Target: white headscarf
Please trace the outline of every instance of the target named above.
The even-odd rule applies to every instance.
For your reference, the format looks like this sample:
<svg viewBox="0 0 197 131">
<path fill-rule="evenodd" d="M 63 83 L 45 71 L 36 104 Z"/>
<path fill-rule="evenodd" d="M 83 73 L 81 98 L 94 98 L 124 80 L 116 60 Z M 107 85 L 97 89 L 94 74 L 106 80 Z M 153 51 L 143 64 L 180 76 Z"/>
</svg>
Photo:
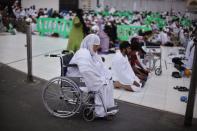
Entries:
<svg viewBox="0 0 197 131">
<path fill-rule="evenodd" d="M 93 45 L 100 45 L 100 38 L 95 34 L 88 34 L 83 40 L 80 48 L 75 54 L 70 62 L 70 64 L 77 64 L 79 68 L 79 71 L 74 68 L 69 68 L 67 74 L 69 76 L 81 76 L 81 72 L 83 76 L 84 74 L 82 73 L 87 72 L 94 72 L 94 76 L 96 74 L 97 78 L 98 76 L 102 78 L 98 78 L 103 80 L 100 81 L 106 82 L 105 80 L 106 78 L 109 79 L 111 78 L 111 75 L 108 69 L 107 69 L 102 61 L 101 57 L 95 52 L 93 50 Z M 87 80 L 85 84 L 90 83 L 92 82 Z"/>
<path fill-rule="evenodd" d="M 86 36 L 83 40 L 81 44 L 80 48 L 84 48 L 88 50 L 89 50 L 91 55 L 95 55 L 97 53 L 93 51 L 93 45 L 100 45 L 100 39 L 98 35 L 94 34 L 90 34 Z"/>
</svg>

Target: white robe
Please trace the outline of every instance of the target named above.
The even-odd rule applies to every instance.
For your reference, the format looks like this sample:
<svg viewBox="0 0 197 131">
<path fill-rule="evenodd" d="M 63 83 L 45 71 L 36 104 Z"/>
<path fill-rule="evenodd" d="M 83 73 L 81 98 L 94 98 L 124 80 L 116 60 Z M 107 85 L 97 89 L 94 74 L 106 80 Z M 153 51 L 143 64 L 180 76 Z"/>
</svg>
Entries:
<svg viewBox="0 0 197 131">
<path fill-rule="evenodd" d="M 190 53 L 190 48 L 192 47 L 194 42 L 192 41 L 194 40 L 190 40 L 187 45 L 185 56 L 188 61 Z"/>
<path fill-rule="evenodd" d="M 105 109 L 110 108 L 115 106 L 113 96 L 113 83 L 111 79 L 111 75 L 108 69 L 104 67 L 104 65 L 100 57 L 97 55 L 92 56 L 90 53 L 90 51 L 84 48 L 80 48 L 75 54 L 70 62 L 70 64 L 76 64 L 78 65 L 78 69 L 74 68 L 68 68 L 67 76 L 82 76 L 84 79 L 86 86 L 87 87 L 89 91 L 99 91 L 101 94 L 102 99 L 104 103 Z M 101 106 L 96 106 L 95 111 L 97 116 L 99 117 L 103 117 L 107 115 L 103 107 L 102 106 L 102 101 L 100 100 L 98 95 L 96 95 L 95 100 L 95 104 Z"/>
<path fill-rule="evenodd" d="M 194 54 L 195 50 L 195 46 L 193 46 L 190 53 L 189 54 L 188 60 L 186 64 L 186 68 L 188 69 L 192 69 L 193 63 Z M 191 48 L 191 47 L 190 46 L 190 48 Z"/>
<path fill-rule="evenodd" d="M 163 32 L 162 31 L 159 35 L 159 40 L 160 40 L 162 45 L 167 44 L 165 43 L 169 42 L 169 40 L 167 34 Z"/>
<path fill-rule="evenodd" d="M 179 33 L 179 39 L 181 44 L 184 45 L 185 45 L 186 39 L 184 35 L 184 32 L 182 28 Z"/>
<path fill-rule="evenodd" d="M 134 81 L 135 81 L 139 83 L 140 83 L 140 80 L 139 79 L 135 74 L 128 60 L 127 56 L 123 56 L 121 52 L 119 51 L 118 50 L 112 60 L 112 73 L 113 79 L 114 81 L 118 81 L 122 84 L 124 85 L 128 85 L 135 86 L 133 85 Z"/>
</svg>

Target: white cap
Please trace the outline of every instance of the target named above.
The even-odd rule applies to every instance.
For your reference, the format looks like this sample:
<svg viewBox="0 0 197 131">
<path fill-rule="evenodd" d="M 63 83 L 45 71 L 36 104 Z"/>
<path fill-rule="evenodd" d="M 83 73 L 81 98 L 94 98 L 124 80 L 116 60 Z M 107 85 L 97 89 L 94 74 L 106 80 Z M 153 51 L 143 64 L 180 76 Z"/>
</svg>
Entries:
<svg viewBox="0 0 197 131">
<path fill-rule="evenodd" d="M 30 18 L 28 18 L 24 21 L 31 23 L 32 21 L 32 19 Z"/>
<path fill-rule="evenodd" d="M 99 27 L 97 25 L 93 25 L 95 26 L 92 26 L 91 30 L 92 28 L 92 31 L 97 31 L 95 32 L 99 31 Z"/>
</svg>

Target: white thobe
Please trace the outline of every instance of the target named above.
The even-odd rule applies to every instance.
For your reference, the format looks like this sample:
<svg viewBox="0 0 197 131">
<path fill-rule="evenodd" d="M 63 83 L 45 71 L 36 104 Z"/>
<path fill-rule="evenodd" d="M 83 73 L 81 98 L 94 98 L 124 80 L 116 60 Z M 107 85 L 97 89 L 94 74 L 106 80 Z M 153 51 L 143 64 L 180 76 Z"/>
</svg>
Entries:
<svg viewBox="0 0 197 131">
<path fill-rule="evenodd" d="M 186 41 L 184 34 L 183 29 L 181 29 L 179 35 L 179 39 L 181 44 L 184 45 L 185 45 Z"/>
<path fill-rule="evenodd" d="M 186 64 L 186 68 L 188 69 L 192 69 L 193 64 L 193 60 L 194 56 L 195 46 L 193 46 L 190 53 L 189 52 L 188 60 Z M 190 48 L 191 48 L 191 47 L 190 46 Z M 189 50 L 190 50 L 190 49 L 189 48 Z"/>
<path fill-rule="evenodd" d="M 162 45 L 166 44 L 169 40 L 167 34 L 163 32 L 160 32 L 159 37 L 160 40 Z"/>
<path fill-rule="evenodd" d="M 122 84 L 125 85 L 129 85 L 133 86 L 134 81 L 140 82 L 139 78 L 136 76 L 128 60 L 127 56 L 123 56 L 121 52 L 119 51 L 118 50 L 112 60 L 112 73 L 113 79 L 114 81 L 118 81 Z"/>
<path fill-rule="evenodd" d="M 193 43 L 193 40 L 190 40 L 187 45 L 185 56 L 185 57 L 188 61 L 190 53 L 190 49 L 193 45 L 194 41 Z"/>
<path fill-rule="evenodd" d="M 70 62 L 70 64 L 76 64 L 78 65 L 78 69 L 74 68 L 68 68 L 67 76 L 77 77 L 82 76 L 84 79 L 86 86 L 87 87 L 89 91 L 98 91 L 102 94 L 101 95 L 105 108 L 110 108 L 115 106 L 113 96 L 113 83 L 111 79 L 112 77 L 108 69 L 106 68 L 105 67 L 100 57 L 97 55 L 92 56 L 89 51 L 89 50 L 82 48 L 81 49 L 77 51 Z M 103 117 L 107 115 L 102 105 L 102 101 L 100 99 L 98 95 L 96 95 L 95 98 L 95 104 L 101 106 L 96 106 L 95 109 L 96 115 L 99 117 Z"/>
</svg>

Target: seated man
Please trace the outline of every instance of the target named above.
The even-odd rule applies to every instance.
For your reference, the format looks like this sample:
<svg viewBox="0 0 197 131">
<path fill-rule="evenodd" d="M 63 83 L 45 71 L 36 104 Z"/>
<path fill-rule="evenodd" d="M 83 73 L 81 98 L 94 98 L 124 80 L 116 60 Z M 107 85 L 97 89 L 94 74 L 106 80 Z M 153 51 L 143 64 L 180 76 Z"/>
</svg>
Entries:
<svg viewBox="0 0 197 131">
<path fill-rule="evenodd" d="M 128 60 L 127 55 L 130 51 L 130 46 L 128 42 L 125 41 L 121 43 L 119 49 L 120 47 L 120 51 L 118 51 L 115 55 L 112 60 L 112 69 L 113 79 L 115 82 L 114 81 L 114 86 L 117 88 L 121 88 L 125 89 L 129 91 L 140 91 L 141 87 L 141 84 L 139 79 L 135 74 Z"/>
<path fill-rule="evenodd" d="M 193 38 L 195 39 L 191 42 L 189 43 L 188 44 L 186 51 L 186 56 L 187 62 L 185 63 L 185 67 L 188 69 L 192 69 L 194 56 L 195 48 L 195 43 L 197 42 L 197 38 Z"/>
<path fill-rule="evenodd" d="M 131 51 L 127 54 L 129 55 L 127 55 L 131 66 L 134 72 L 138 78 L 142 81 L 146 81 L 148 76 L 149 71 L 145 69 L 139 60 L 138 56 L 139 57 L 138 55 L 137 57 L 137 51 L 139 55 L 140 54 L 144 53 L 143 52 L 143 49 L 140 47 L 138 43 L 132 43 L 130 47 L 131 47 Z"/>
<path fill-rule="evenodd" d="M 165 45 L 168 41 L 169 43 L 169 38 L 167 34 L 167 29 L 162 29 L 164 30 L 161 29 L 159 34 L 158 37 L 159 37 L 158 40 L 162 43 L 160 44 Z"/>
<path fill-rule="evenodd" d="M 76 68 L 72 67 L 68 68 L 67 76 L 76 77 L 82 76 L 84 79 L 86 86 L 88 89 L 88 91 L 99 91 L 101 95 L 105 108 L 110 109 L 111 109 L 116 106 L 115 105 L 113 95 L 113 86 L 112 77 L 109 72 L 109 71 L 104 65 L 101 59 L 97 54 L 97 51 L 100 47 L 100 40 L 98 36 L 94 34 L 88 34 L 83 40 L 81 44 L 80 48 L 75 54 L 72 59 L 71 58 L 70 64 L 77 64 L 79 68 Z M 96 106 L 95 108 L 96 116 L 99 117 L 104 117 L 107 115 L 103 107 L 102 102 L 97 94 L 95 97 L 95 103 L 96 105 L 100 105 L 102 106 Z M 115 109 L 110 111 L 111 114 L 114 114 L 118 111 Z"/>
<path fill-rule="evenodd" d="M 0 13 L 0 33 L 3 32 L 5 32 L 7 30 L 5 26 L 4 27 L 3 22 L 1 12 Z"/>
</svg>

